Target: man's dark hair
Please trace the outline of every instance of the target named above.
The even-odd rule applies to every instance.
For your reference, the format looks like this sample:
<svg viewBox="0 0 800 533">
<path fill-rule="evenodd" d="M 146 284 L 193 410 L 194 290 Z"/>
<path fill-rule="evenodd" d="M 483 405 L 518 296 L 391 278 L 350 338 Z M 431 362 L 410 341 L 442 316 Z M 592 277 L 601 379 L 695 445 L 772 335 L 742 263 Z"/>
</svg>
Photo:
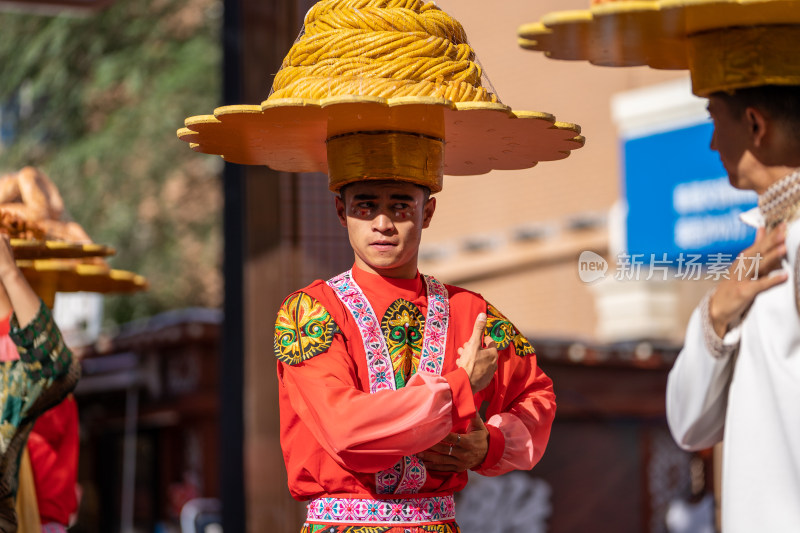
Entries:
<svg viewBox="0 0 800 533">
<path fill-rule="evenodd" d="M 800 86 L 792 85 L 783 86 L 775 85 L 766 85 L 750 88 L 738 89 L 732 93 L 722 92 L 713 93 L 714 95 L 724 101 L 735 116 L 740 117 L 749 106 L 758 109 L 771 119 L 782 122 L 790 127 L 796 138 L 800 139 Z"/>
<path fill-rule="evenodd" d="M 423 196 L 424 202 L 427 202 L 431 195 L 431 191 L 428 187 L 414 183 L 411 183 L 423 191 Z M 339 189 L 338 194 L 339 197 L 343 202 L 345 197 L 345 192 L 349 186 L 356 182 L 354 182 L 346 185 Z M 389 182 L 395 180 L 374 180 L 375 183 L 384 182 Z"/>
</svg>

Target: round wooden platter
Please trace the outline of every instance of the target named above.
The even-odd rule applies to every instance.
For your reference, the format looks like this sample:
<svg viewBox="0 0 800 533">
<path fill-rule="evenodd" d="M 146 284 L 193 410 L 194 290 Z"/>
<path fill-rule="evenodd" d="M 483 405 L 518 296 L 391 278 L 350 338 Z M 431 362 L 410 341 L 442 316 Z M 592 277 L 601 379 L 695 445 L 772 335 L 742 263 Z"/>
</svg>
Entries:
<svg viewBox="0 0 800 533">
<path fill-rule="evenodd" d="M 500 103 L 482 102 L 455 103 L 444 99 L 429 97 L 384 98 L 352 96 L 338 96 L 319 100 L 289 99 L 268 100 L 259 105 L 236 105 L 217 108 L 212 115 L 189 117 L 185 128 L 178 130 L 178 137 L 189 144 L 195 151 L 220 155 L 227 161 L 241 164 L 266 165 L 278 171 L 305 172 L 328 172 L 326 139 L 340 133 L 359 131 L 402 131 L 420 133 L 444 139 L 446 143 L 444 175 L 480 175 L 490 171 L 530 168 L 539 162 L 563 159 L 584 144 L 579 125 L 557 121 L 553 115 L 541 112 L 516 111 Z"/>
<path fill-rule="evenodd" d="M 525 49 L 544 52 L 547 57 L 566 60 L 581 60 L 603 66 L 629 66 L 646 65 L 658 69 L 689 69 L 688 37 L 719 29 L 760 25 L 800 25 L 800 0 L 637 0 L 599 4 L 585 10 L 560 11 L 547 14 L 538 22 L 523 25 L 518 29 L 519 45 Z"/>
<path fill-rule="evenodd" d="M 117 252 L 113 247 L 92 243 L 85 244 L 60 241 L 16 239 L 12 238 L 10 242 L 16 260 L 61 259 L 76 259 L 92 257 L 105 257 L 113 255 Z"/>
<path fill-rule="evenodd" d="M 103 264 L 89 264 L 53 259 L 43 259 L 41 260 L 18 260 L 17 264 L 30 284 L 39 292 L 94 292 L 106 294 L 111 293 L 128 293 L 146 290 L 149 285 L 143 276 L 128 271 L 112 269 Z"/>
</svg>

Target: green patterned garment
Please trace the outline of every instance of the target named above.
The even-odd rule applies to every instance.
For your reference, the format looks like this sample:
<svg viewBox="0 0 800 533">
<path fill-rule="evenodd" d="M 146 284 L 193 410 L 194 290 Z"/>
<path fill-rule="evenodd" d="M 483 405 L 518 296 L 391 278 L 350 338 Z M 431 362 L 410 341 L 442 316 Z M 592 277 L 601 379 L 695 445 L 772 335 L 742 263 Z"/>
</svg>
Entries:
<svg viewBox="0 0 800 533">
<path fill-rule="evenodd" d="M 11 318 L 9 336 L 16 346 L 21 359 L 0 363 L 0 372 L 2 381 L 0 419 L 0 531 L 17 531 L 15 507 L 20 462 L 28 437 L 37 417 L 63 400 L 74 388 L 80 376 L 80 364 L 66 347 L 46 305 L 41 301 L 37 315 L 26 327 L 20 328 L 15 316 Z"/>
<path fill-rule="evenodd" d="M 75 387 L 78 373 L 74 367 L 72 354 L 66 346 L 47 306 L 42 302 L 36 317 L 24 328 L 20 327 L 14 315 L 11 319 L 11 327 L 9 335 L 16 346 L 20 356 L 20 360 L 0 362 L 0 377 L 2 384 L 0 391 L 0 399 L 2 406 L 0 413 L 0 453 L 5 454 L 14 439 L 23 427 L 34 421 L 37 416 L 63 399 Z M 65 380 L 68 374 L 76 374 L 71 379 Z"/>
</svg>

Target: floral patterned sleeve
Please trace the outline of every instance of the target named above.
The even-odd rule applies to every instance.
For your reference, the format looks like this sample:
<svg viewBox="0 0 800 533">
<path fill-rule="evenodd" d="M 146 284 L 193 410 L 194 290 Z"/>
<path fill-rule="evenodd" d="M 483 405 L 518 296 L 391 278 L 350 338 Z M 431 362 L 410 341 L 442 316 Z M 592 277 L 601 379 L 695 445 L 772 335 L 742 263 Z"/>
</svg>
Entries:
<svg viewBox="0 0 800 533">
<path fill-rule="evenodd" d="M 20 357 L 30 378 L 36 381 L 46 378 L 56 378 L 67 373 L 73 357 L 71 352 L 66 345 L 48 307 L 41 301 L 38 313 L 31 322 L 24 327 L 20 327 L 16 315 L 12 315 L 9 335 L 17 347 Z"/>
</svg>

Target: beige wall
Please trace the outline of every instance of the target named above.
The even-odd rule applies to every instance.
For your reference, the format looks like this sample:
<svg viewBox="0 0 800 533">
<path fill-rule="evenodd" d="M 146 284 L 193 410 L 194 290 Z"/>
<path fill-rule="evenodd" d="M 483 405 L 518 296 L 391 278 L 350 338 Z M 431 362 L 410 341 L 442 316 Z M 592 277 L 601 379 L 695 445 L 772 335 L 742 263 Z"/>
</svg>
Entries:
<svg viewBox="0 0 800 533">
<path fill-rule="evenodd" d="M 611 116 L 610 99 L 615 93 L 688 76 L 683 72 L 651 70 L 645 67 L 623 68 L 596 67 L 586 63 L 549 60 L 541 54 L 523 50 L 516 45 L 516 30 L 520 24 L 539 20 L 546 13 L 557 10 L 587 8 L 589 0 L 506 0 L 495 4 L 474 0 L 441 0 L 436 3 L 462 23 L 479 60 L 503 103 L 516 109 L 552 112 L 559 121 L 579 123 L 587 144 L 562 161 L 544 162 L 526 171 L 502 171 L 476 177 L 445 177 L 445 190 L 438 195 L 437 213 L 423 240 L 425 247 L 451 250 L 450 255 L 438 261 L 421 261 L 420 269 L 482 293 L 524 331 L 533 335 L 594 337 L 596 321 L 591 293 L 577 278 L 577 257 L 587 242 L 583 235 L 561 230 L 565 219 L 578 214 L 606 212 L 620 195 L 619 143 Z M 557 231 L 547 240 L 528 247 L 528 255 L 538 256 L 538 261 L 518 261 L 518 267 L 466 282 L 452 271 L 468 269 L 494 259 L 499 263 L 512 262 L 522 253 L 519 246 L 504 244 L 519 226 L 544 222 Z M 476 254 L 453 252 L 472 236 L 488 236 L 502 242 L 496 248 Z M 606 255 L 607 240 L 596 232 L 591 239 L 594 250 Z"/>
</svg>

